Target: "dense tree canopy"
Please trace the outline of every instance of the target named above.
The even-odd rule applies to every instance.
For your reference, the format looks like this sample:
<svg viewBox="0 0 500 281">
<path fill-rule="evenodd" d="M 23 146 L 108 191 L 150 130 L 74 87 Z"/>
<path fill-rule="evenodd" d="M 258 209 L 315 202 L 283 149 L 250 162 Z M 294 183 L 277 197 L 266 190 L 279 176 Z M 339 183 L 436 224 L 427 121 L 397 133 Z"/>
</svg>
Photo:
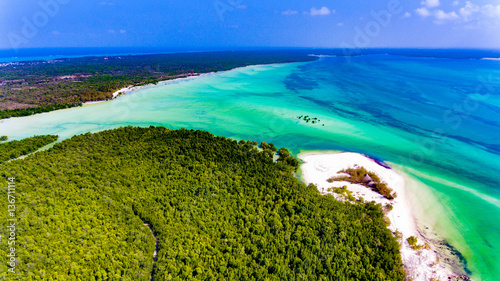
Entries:
<svg viewBox="0 0 500 281">
<path fill-rule="evenodd" d="M 141 128 L 128 127 L 92 134 L 79 135 L 57 144 L 49 150 L 34 154 L 22 160 L 0 164 L 1 198 L 6 197 L 7 177 L 15 177 L 18 198 L 16 210 L 19 230 L 16 245 L 19 259 L 14 279 L 23 280 L 149 280 L 152 268 L 155 239 L 145 223 L 150 224 L 160 244 L 153 280 L 404 280 L 398 243 L 384 224 L 381 206 L 373 204 L 355 204 L 336 201 L 332 196 L 321 196 L 314 185 L 306 186 L 294 177 L 295 163 L 286 149 L 279 149 L 280 161 L 275 161 L 266 149 L 260 151 L 250 142 L 239 142 L 201 131 L 185 130 L 170 130 L 160 127 Z M 0 263 L 0 278 L 8 276 L 6 263 Z M 0 212 L 0 219 L 6 222 L 7 212 Z M 0 255 L 5 257 L 8 249 L 1 246 Z M 7 232 L 1 224 L 1 233 Z"/>
<path fill-rule="evenodd" d="M 56 141 L 59 137 L 52 135 L 45 135 L 41 136 L 36 136 L 18 141 L 13 141 L 2 143 L 0 143 L 0 163 L 23 156 L 35 151 L 44 146 L 51 143 Z M 5 136 L 6 140 L 8 138 Z"/>
</svg>

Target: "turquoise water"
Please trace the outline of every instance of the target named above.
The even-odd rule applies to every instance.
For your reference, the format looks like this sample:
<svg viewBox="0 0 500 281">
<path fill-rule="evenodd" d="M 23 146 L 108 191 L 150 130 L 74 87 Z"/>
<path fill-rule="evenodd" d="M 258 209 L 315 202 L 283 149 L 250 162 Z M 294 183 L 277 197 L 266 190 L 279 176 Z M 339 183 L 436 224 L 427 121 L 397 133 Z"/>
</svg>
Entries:
<svg viewBox="0 0 500 281">
<path fill-rule="evenodd" d="M 77 134 L 129 125 L 161 125 L 171 128 L 191 128 L 207 130 L 215 134 L 233 138 L 272 142 L 279 147 L 288 147 L 295 153 L 307 150 L 341 150 L 359 152 L 390 163 L 406 174 L 413 207 L 423 230 L 444 240 L 462 255 L 475 280 L 495 280 L 500 274 L 500 125 L 500 61 L 454 59 L 418 58 L 384 55 L 366 55 L 347 59 L 339 57 L 326 57 L 314 62 L 250 67 L 171 82 L 138 90 L 108 102 L 0 122 L 0 134 L 18 139 L 38 134 L 58 134 L 64 139 Z M 301 114 L 321 119 L 317 125 L 298 119 Z"/>
</svg>

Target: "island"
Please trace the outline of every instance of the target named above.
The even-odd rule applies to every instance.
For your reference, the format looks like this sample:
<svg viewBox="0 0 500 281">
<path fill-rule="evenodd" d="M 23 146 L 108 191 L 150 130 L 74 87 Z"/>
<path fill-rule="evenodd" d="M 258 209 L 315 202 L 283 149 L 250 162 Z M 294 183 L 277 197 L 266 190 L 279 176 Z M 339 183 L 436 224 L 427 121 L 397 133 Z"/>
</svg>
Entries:
<svg viewBox="0 0 500 281">
<path fill-rule="evenodd" d="M 258 149 L 255 142 L 234 140 L 201 131 L 181 129 L 177 130 L 151 126 L 146 128 L 126 127 L 75 136 L 25 158 L 0 164 L 0 183 L 5 187 L 11 180 L 22 195 L 16 210 L 18 219 L 17 226 L 23 233 L 16 237 L 15 254 L 23 261 L 16 266 L 17 276 L 25 280 L 35 279 L 35 275 L 46 279 L 127 280 L 205 280 L 214 279 L 237 280 L 291 279 L 296 280 L 404 280 L 405 275 L 398 242 L 386 225 L 382 206 L 374 203 L 353 204 L 337 200 L 332 196 L 323 196 L 315 185 L 302 183 L 294 176 L 299 163 L 286 148 L 277 149 L 273 144 L 263 142 Z M 0 276 L 4 277 L 10 266 L 2 262 Z M 0 219 L 7 221 L 7 212 L 0 212 Z M 1 247 L 0 254 L 6 256 L 8 248 Z"/>
</svg>

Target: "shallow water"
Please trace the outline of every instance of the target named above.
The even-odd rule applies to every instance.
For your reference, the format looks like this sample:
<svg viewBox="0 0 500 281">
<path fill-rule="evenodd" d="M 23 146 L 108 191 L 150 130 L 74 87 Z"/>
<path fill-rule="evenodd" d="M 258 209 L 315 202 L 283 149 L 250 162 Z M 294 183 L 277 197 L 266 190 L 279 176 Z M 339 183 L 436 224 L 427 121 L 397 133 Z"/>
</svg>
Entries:
<svg viewBox="0 0 500 281">
<path fill-rule="evenodd" d="M 350 58 L 324 57 L 317 62 L 249 67 L 161 84 L 135 91 L 108 102 L 21 118 L 0 121 L 0 134 L 18 139 L 38 134 L 59 134 L 62 139 L 90 131 L 97 131 L 127 125 L 160 125 L 175 129 L 181 127 L 207 130 L 215 134 L 233 138 L 272 142 L 279 147 L 288 147 L 295 153 L 306 150 L 339 150 L 359 152 L 391 163 L 408 175 L 408 186 L 414 209 L 423 228 L 445 240 L 463 255 L 474 279 L 493 280 L 500 274 L 500 156 L 500 61 L 401 57 L 386 55 L 368 55 Z M 315 124 L 297 119 L 301 114 L 321 120 Z"/>
</svg>

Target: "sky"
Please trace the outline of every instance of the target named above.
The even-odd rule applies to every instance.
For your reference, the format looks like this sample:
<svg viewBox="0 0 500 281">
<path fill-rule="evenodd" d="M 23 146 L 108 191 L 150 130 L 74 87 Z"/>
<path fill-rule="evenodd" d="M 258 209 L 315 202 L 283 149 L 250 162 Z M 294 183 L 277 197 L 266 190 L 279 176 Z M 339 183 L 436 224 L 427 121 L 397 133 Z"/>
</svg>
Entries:
<svg viewBox="0 0 500 281">
<path fill-rule="evenodd" d="M 406 48 L 475 48 L 500 49 L 500 0 L 426 0 L 422 1 L 392 0 L 337 1 L 317 0 L 308 1 L 298 0 L 193 0 L 189 1 L 71 0 L 0 0 L 0 49 L 71 47 L 149 47 L 194 49 L 228 47 L 309 47 L 332 48 L 379 48 L 383 47 Z"/>
</svg>

